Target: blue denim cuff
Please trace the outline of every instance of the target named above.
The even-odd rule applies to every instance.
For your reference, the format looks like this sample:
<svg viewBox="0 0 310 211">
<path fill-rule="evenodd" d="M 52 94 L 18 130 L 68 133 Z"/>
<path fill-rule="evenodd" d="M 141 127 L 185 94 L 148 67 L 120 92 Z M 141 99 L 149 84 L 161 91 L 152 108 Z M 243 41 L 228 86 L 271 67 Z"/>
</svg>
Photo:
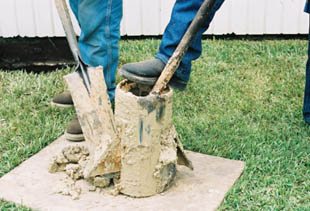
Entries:
<svg viewBox="0 0 310 211">
<path fill-rule="evenodd" d="M 174 74 L 179 79 L 185 81 L 183 82 L 188 82 L 189 80 L 191 67 L 190 66 L 188 67 L 182 67 L 181 63 L 177 70 Z M 168 57 L 163 54 L 159 52 L 155 55 L 155 58 L 160 60 L 166 64 L 167 64 L 167 63 L 169 59 Z"/>
<path fill-rule="evenodd" d="M 309 0 L 307 0 L 306 4 L 304 8 L 304 12 L 309 13 L 310 13 L 310 4 Z"/>
<path fill-rule="evenodd" d="M 161 60 L 163 63 L 167 64 L 167 63 L 169 59 L 170 58 L 158 52 L 155 56 L 155 58 Z"/>
</svg>

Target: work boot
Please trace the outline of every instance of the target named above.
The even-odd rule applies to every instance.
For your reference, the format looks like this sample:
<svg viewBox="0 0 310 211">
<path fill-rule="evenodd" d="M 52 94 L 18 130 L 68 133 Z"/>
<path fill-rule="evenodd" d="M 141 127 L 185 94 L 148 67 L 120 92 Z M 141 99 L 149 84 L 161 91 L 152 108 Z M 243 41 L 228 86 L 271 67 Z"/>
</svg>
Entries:
<svg viewBox="0 0 310 211">
<path fill-rule="evenodd" d="M 69 91 L 65 91 L 55 96 L 52 100 L 51 105 L 54 106 L 64 108 L 68 108 L 73 107 L 73 101 L 71 95 Z"/>
<path fill-rule="evenodd" d="M 122 66 L 119 72 L 120 75 L 129 80 L 140 84 L 150 85 L 154 85 L 164 68 L 166 64 L 161 61 L 162 60 L 156 59 L 150 59 L 152 60 L 141 61 L 143 62 L 129 63 Z M 173 76 L 169 83 L 170 86 L 175 89 L 184 90 L 186 87 L 186 82 L 180 79 L 179 79 L 175 76 Z"/>
<path fill-rule="evenodd" d="M 65 136 L 67 140 L 75 142 L 79 142 L 84 140 L 84 137 L 82 129 L 78 119 L 76 115 L 69 123 L 65 131 Z M 111 103 L 111 106 L 114 113 L 114 108 L 115 106 L 114 99 Z"/>
<path fill-rule="evenodd" d="M 77 117 L 74 117 L 69 123 L 67 127 L 65 132 L 65 136 L 67 140 L 75 142 L 79 142 L 84 140 L 84 136 L 82 131 L 81 126 Z"/>
</svg>

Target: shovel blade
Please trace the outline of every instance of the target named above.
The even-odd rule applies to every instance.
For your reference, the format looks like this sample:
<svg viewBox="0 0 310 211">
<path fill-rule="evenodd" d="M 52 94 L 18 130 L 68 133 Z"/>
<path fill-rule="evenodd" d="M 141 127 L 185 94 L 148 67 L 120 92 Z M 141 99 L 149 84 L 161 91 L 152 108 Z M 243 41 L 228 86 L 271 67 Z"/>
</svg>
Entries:
<svg viewBox="0 0 310 211">
<path fill-rule="evenodd" d="M 114 117 L 107 92 L 107 88 L 104 81 L 103 70 L 101 66 L 96 68 L 87 68 L 87 72 L 91 84 L 89 92 L 84 84 L 83 77 L 82 79 L 77 71 L 69 74 L 64 77 L 70 91 L 79 121 L 80 122 L 84 137 L 91 151 L 91 157 L 88 166 L 86 176 L 94 176 L 94 174 L 101 175 L 117 172 L 120 170 L 120 150 L 119 148 L 120 142 L 117 135 L 115 127 Z"/>
</svg>

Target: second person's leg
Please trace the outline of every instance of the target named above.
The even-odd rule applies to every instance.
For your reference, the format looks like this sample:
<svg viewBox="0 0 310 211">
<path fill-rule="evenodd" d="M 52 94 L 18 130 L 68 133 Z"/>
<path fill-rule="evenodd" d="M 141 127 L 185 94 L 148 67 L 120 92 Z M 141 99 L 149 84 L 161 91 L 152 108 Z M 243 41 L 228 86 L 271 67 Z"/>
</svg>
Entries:
<svg viewBox="0 0 310 211">
<path fill-rule="evenodd" d="M 155 57 L 165 63 L 167 62 L 180 42 L 183 36 L 191 23 L 204 0 L 195 0 L 191 1 L 177 0 L 175 5 L 173 9 L 171 19 L 164 33 L 160 47 L 158 52 Z M 207 30 L 216 13 L 221 6 L 225 0 L 216 0 L 214 5 L 211 10 L 207 20 L 205 23 L 195 36 L 191 44 L 183 58 L 177 71 L 175 75 L 181 80 L 186 82 L 189 80 L 191 68 L 191 62 L 197 59 L 201 55 L 202 49 L 202 37 L 203 33 Z"/>
<path fill-rule="evenodd" d="M 156 59 L 149 60 L 137 63 L 133 63 L 124 65 L 121 70 L 121 74 L 128 79 L 137 79 L 142 81 L 145 80 L 154 84 L 169 59 L 180 42 L 183 36 L 191 23 L 204 0 L 195 0 L 189 1 L 181 0 L 177 0 L 173 8 L 170 21 L 166 28 L 158 51 L 155 57 Z M 181 61 L 180 65 L 171 81 L 171 85 L 175 88 L 184 89 L 189 79 L 191 68 L 191 62 L 200 56 L 202 51 L 201 42 L 203 32 L 207 30 L 215 14 L 224 2 L 224 0 L 216 0 L 215 4 L 212 8 L 207 21 L 206 22 L 195 36 L 188 50 Z"/>
</svg>

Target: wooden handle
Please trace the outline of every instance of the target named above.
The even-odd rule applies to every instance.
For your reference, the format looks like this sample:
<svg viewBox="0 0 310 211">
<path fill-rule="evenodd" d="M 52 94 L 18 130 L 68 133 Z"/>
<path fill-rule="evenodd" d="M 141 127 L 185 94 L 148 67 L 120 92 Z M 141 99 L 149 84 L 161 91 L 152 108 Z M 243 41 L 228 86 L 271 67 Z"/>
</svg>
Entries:
<svg viewBox="0 0 310 211">
<path fill-rule="evenodd" d="M 164 69 L 156 83 L 151 92 L 153 94 L 157 94 L 159 95 L 165 88 L 175 72 L 179 65 L 190 44 L 194 37 L 205 22 L 206 22 L 212 8 L 215 2 L 215 0 L 205 0 L 198 11 L 194 19 L 187 30 L 178 46 L 177 47 L 173 54 L 168 61 Z"/>
</svg>

